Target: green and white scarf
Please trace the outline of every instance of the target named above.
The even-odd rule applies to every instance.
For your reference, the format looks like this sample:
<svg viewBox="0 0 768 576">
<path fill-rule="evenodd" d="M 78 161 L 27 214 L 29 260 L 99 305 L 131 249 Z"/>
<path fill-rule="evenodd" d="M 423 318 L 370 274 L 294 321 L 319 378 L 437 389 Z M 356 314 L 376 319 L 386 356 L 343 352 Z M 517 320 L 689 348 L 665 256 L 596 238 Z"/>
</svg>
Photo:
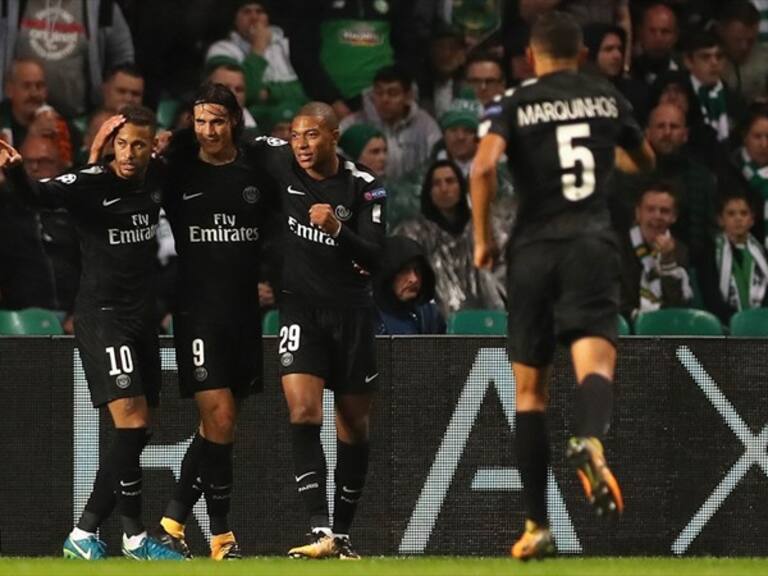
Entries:
<svg viewBox="0 0 768 576">
<path fill-rule="evenodd" d="M 630 238 L 635 254 L 641 262 L 642 266 L 640 281 L 640 298 L 639 307 L 635 312 L 642 312 L 658 310 L 663 306 L 663 293 L 661 280 L 663 276 L 672 276 L 680 281 L 682 288 L 684 300 L 689 301 L 693 295 L 687 271 L 683 267 L 676 264 L 661 264 L 660 254 L 654 251 L 646 244 L 639 227 L 635 226 L 630 231 Z"/>
<path fill-rule="evenodd" d="M 750 187 L 759 192 L 763 202 L 763 218 L 766 225 L 766 229 L 768 229 L 768 165 L 761 167 L 752 160 L 746 149 L 742 147 L 740 150 L 740 159 L 742 167 L 742 173 L 748 182 Z M 765 243 L 768 247 L 768 236 Z"/>
<path fill-rule="evenodd" d="M 718 267 L 719 287 L 721 295 L 728 304 L 737 311 L 761 306 L 768 287 L 768 266 L 762 246 L 753 236 L 748 236 L 746 245 L 733 245 L 722 232 L 716 239 L 716 260 Z M 734 248 L 741 251 L 742 256 L 740 263 L 738 258 L 734 258 Z"/>
<path fill-rule="evenodd" d="M 697 95 L 705 123 L 710 126 L 716 131 L 718 141 L 723 141 L 728 139 L 730 135 L 729 121 L 727 113 L 727 108 L 723 83 L 721 81 L 713 87 L 708 87 L 700 84 L 697 89 Z"/>
</svg>

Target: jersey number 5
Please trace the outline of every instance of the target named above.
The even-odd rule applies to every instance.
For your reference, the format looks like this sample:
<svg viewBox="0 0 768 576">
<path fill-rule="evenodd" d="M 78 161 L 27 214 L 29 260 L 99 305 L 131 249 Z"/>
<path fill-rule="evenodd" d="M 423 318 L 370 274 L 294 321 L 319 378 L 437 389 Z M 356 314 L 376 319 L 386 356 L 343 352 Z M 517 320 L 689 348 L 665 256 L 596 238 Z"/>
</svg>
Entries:
<svg viewBox="0 0 768 576">
<path fill-rule="evenodd" d="M 586 123 L 574 124 L 559 126 L 556 131 L 558 150 L 561 168 L 566 172 L 562 174 L 561 179 L 563 196 L 570 201 L 578 201 L 588 197 L 595 191 L 595 161 L 592 153 L 586 146 L 573 146 L 573 140 L 577 138 L 586 138 L 590 136 L 590 126 Z M 580 170 L 580 179 L 577 177 Z"/>
</svg>

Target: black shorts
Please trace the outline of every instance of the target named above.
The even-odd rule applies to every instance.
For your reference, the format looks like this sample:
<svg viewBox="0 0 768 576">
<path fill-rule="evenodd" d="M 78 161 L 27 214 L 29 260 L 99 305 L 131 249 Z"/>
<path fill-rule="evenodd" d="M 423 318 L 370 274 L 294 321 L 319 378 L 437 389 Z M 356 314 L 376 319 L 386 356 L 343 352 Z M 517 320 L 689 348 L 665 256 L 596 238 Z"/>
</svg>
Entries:
<svg viewBox="0 0 768 576">
<path fill-rule="evenodd" d="M 174 329 L 180 389 L 181 397 L 192 398 L 196 392 L 207 390 L 229 388 L 236 398 L 244 398 L 253 393 L 261 392 L 263 387 L 262 370 L 262 346 L 260 317 L 256 317 L 250 322 L 238 324 L 216 324 L 195 320 L 191 315 L 177 314 L 174 318 Z"/>
<path fill-rule="evenodd" d="M 296 373 L 311 374 L 324 379 L 326 387 L 339 394 L 357 394 L 373 392 L 378 388 L 378 371 L 376 365 L 375 334 L 373 309 L 369 307 L 363 308 L 320 307 L 285 299 L 280 308 L 280 328 L 278 346 L 281 375 Z"/>
<path fill-rule="evenodd" d="M 136 318 L 110 311 L 97 310 L 75 315 L 74 321 L 76 342 L 83 365 L 93 405 L 97 407 L 117 399 L 144 396 L 150 406 L 158 406 L 161 383 L 161 368 L 157 332 L 151 321 Z"/>
<path fill-rule="evenodd" d="M 604 337 L 615 344 L 618 338 L 617 319 L 619 307 L 621 262 L 620 252 L 613 238 L 600 236 L 535 242 L 511 249 L 508 258 L 508 351 L 511 361 L 541 368 L 551 363 L 557 340 L 570 344 L 574 339 L 585 336 Z"/>
</svg>

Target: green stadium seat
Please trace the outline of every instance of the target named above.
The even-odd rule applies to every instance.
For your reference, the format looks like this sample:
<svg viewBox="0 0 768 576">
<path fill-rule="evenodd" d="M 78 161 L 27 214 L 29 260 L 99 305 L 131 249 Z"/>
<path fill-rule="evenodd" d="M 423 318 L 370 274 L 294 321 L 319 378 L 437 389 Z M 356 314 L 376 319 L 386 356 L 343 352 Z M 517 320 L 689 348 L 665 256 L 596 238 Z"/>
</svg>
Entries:
<svg viewBox="0 0 768 576">
<path fill-rule="evenodd" d="M 619 336 L 626 336 L 631 334 L 631 327 L 627 321 L 622 315 L 618 315 L 617 322 L 618 320 L 618 332 Z"/>
<path fill-rule="evenodd" d="M 732 336 L 761 337 L 768 337 L 768 308 L 757 308 L 739 311 L 730 318 L 730 332 Z"/>
<path fill-rule="evenodd" d="M 266 336 L 271 336 L 278 335 L 280 326 L 279 315 L 278 310 L 270 310 L 263 315 L 262 324 L 262 333 Z"/>
<path fill-rule="evenodd" d="M 635 321 L 634 326 L 635 335 L 652 336 L 723 336 L 722 326 L 717 317 L 707 311 L 688 308 L 667 308 L 656 311 L 641 313 Z"/>
<path fill-rule="evenodd" d="M 505 311 L 499 310 L 460 310 L 450 316 L 447 323 L 447 334 L 474 335 L 506 335 L 507 331 L 507 315 Z"/>
<path fill-rule="evenodd" d="M 49 310 L 38 308 L 27 308 L 27 309 L 15 311 L 0 311 L 0 334 L 7 335 L 59 335 L 63 334 L 63 330 L 59 320 L 55 313 Z"/>
</svg>

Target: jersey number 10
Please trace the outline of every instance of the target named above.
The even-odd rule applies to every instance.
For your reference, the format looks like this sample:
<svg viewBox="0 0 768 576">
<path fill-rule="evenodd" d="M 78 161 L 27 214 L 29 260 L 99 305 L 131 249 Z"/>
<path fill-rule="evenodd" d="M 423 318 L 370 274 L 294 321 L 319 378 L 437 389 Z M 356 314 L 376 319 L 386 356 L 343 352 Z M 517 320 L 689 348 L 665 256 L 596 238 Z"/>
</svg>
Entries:
<svg viewBox="0 0 768 576">
<path fill-rule="evenodd" d="M 556 129 L 559 157 L 561 168 L 566 172 L 562 174 L 561 179 L 563 196 L 570 201 L 578 201 L 588 197 L 595 191 L 595 160 L 591 151 L 586 146 L 573 146 L 573 140 L 579 138 L 586 138 L 590 136 L 590 126 L 586 123 L 579 123 L 560 126 Z M 577 178 L 580 164 L 580 178 Z"/>
</svg>

